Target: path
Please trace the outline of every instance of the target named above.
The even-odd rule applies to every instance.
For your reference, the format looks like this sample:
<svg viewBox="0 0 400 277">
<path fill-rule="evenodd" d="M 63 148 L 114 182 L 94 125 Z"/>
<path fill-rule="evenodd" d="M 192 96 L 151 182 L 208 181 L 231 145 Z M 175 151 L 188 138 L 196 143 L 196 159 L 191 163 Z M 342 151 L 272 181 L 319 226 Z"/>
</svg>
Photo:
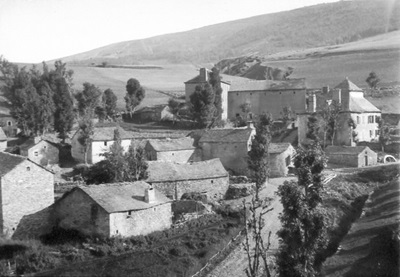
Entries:
<svg viewBox="0 0 400 277">
<path fill-rule="evenodd" d="M 271 232 L 271 242 L 270 251 L 271 253 L 276 252 L 278 245 L 278 238 L 276 233 L 280 228 L 280 222 L 278 218 L 279 215 L 282 211 L 282 206 L 279 198 L 275 194 L 279 185 L 283 184 L 284 180 L 295 180 L 295 177 L 285 177 L 283 178 L 278 178 L 270 179 L 270 181 L 266 188 L 261 191 L 260 197 L 269 197 L 273 198 L 269 207 L 273 208 L 273 210 L 265 215 L 265 227 L 263 228 L 264 236 L 266 239 L 270 230 Z M 245 270 L 248 264 L 247 257 L 242 245 L 239 245 L 219 264 L 206 276 L 211 277 L 222 277 L 245 276 Z M 248 201 L 252 197 L 247 197 Z"/>
</svg>

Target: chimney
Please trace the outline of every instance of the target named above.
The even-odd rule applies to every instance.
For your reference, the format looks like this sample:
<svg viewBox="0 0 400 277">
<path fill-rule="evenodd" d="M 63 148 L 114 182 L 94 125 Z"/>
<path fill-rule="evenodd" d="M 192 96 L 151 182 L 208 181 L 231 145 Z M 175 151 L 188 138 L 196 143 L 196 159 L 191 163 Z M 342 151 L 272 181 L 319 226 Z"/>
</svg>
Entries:
<svg viewBox="0 0 400 277">
<path fill-rule="evenodd" d="M 145 191 L 145 202 L 148 203 L 154 203 L 156 202 L 155 195 L 155 191 L 153 187 L 149 187 L 151 188 L 146 188 Z"/>
<path fill-rule="evenodd" d="M 208 82 L 208 70 L 205 68 L 200 68 L 200 81 L 203 82 Z"/>
</svg>

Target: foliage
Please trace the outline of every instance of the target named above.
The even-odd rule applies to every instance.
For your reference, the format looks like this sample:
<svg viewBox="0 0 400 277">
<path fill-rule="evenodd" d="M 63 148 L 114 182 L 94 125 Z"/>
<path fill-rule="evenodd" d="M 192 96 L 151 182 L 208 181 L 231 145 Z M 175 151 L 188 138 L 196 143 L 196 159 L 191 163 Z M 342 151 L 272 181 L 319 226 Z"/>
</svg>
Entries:
<svg viewBox="0 0 400 277">
<path fill-rule="evenodd" d="M 277 258 L 280 276 L 316 276 L 315 263 L 316 253 L 326 246 L 326 225 L 321 205 L 322 200 L 321 195 L 322 186 L 321 179 L 321 174 L 326 164 L 326 158 L 318 143 L 315 143 L 307 149 L 299 149 L 294 161 L 298 177 L 298 181 L 286 182 L 278 188 L 277 194 L 281 197 L 281 202 L 283 206 L 283 211 L 280 216 L 282 227 L 278 232 L 280 239 L 280 243 Z"/>
<path fill-rule="evenodd" d="M 326 140 L 329 139 L 331 140 L 331 143 L 333 146 L 335 134 L 337 130 L 338 126 L 338 120 L 339 114 L 341 111 L 341 104 L 334 100 L 329 104 L 325 105 L 326 106 L 322 108 L 321 115 L 320 125 L 323 133 L 323 146 L 325 149 L 326 145 Z"/>
<path fill-rule="evenodd" d="M 353 142 L 357 143 L 358 141 L 358 135 L 357 131 L 354 130 L 357 128 L 357 125 L 353 118 L 349 117 L 351 118 L 349 118 L 347 123 L 349 127 L 350 127 L 352 131 L 351 136 L 353 137 L 351 137 Z"/>
<path fill-rule="evenodd" d="M 317 115 L 315 114 L 311 115 L 313 116 L 308 117 L 306 137 L 310 139 L 315 142 L 319 142 L 319 135 L 320 127 L 318 123 Z"/>
<path fill-rule="evenodd" d="M 383 153 L 384 151 L 384 146 L 388 144 L 391 138 L 390 135 L 390 129 L 389 125 L 385 124 L 384 120 L 380 117 L 377 117 L 378 128 L 379 132 L 379 142 L 381 145 L 381 149 Z"/>
<path fill-rule="evenodd" d="M 256 130 L 256 134 L 252 140 L 251 149 L 248 153 L 248 167 L 251 171 L 254 176 L 256 187 L 256 191 L 255 198 L 257 202 L 259 199 L 258 191 L 262 188 L 266 181 L 269 176 L 269 157 L 268 148 L 271 140 L 270 127 L 272 124 L 272 118 L 270 114 L 262 114 L 259 119 L 255 126 Z"/>
<path fill-rule="evenodd" d="M 131 144 L 125 156 L 125 162 L 127 166 L 127 180 L 131 181 L 135 181 L 139 180 L 146 179 L 148 175 L 147 168 L 148 170 L 148 165 L 146 161 L 144 148 L 139 146 L 135 146 Z"/>
<path fill-rule="evenodd" d="M 82 117 L 88 117 L 92 118 L 95 113 L 96 109 L 100 104 L 100 99 L 102 94 L 99 88 L 93 84 L 86 82 L 83 85 L 83 90 L 74 95 L 77 101 L 77 106 L 79 114 Z"/>
<path fill-rule="evenodd" d="M 102 98 L 102 102 L 104 106 L 106 117 L 114 119 L 115 113 L 116 115 L 117 101 L 117 97 L 113 91 L 112 89 L 106 89 L 103 94 Z"/>
<path fill-rule="evenodd" d="M 376 73 L 372 71 L 372 72 L 369 73 L 369 75 L 365 81 L 366 81 L 370 88 L 375 89 L 376 89 L 377 86 L 380 81 L 380 79 Z"/>
<path fill-rule="evenodd" d="M 174 120 L 175 122 L 175 118 L 181 119 L 179 114 L 181 107 L 181 103 L 173 98 L 171 98 L 168 100 L 168 104 L 169 110 L 174 116 Z"/>
<path fill-rule="evenodd" d="M 141 102 L 145 97 L 145 89 L 141 86 L 139 81 L 133 78 L 132 78 L 127 81 L 126 90 L 127 92 L 124 98 L 124 99 L 126 103 L 126 111 L 132 114 L 135 110 L 135 109 Z"/>
<path fill-rule="evenodd" d="M 215 95 L 211 85 L 207 83 L 203 86 L 197 85 L 194 92 L 190 97 L 191 109 L 194 119 L 198 124 L 200 128 L 210 127 L 214 118 L 215 110 L 215 104 L 214 106 L 215 99 Z"/>
<path fill-rule="evenodd" d="M 283 108 L 281 114 L 282 115 L 282 119 L 285 125 L 289 122 L 295 119 L 296 118 L 296 114 L 295 113 L 291 108 L 290 106 L 286 106 L 284 107 Z"/>
<path fill-rule="evenodd" d="M 92 120 L 90 116 L 86 115 L 79 121 L 79 132 L 78 141 L 84 148 L 84 152 L 85 164 L 87 164 L 87 154 L 90 145 L 91 139 L 94 133 L 94 125 Z"/>
<path fill-rule="evenodd" d="M 222 107 L 222 94 L 221 79 L 219 71 L 216 67 L 213 67 L 210 74 L 209 75 L 209 83 L 211 86 L 213 90 L 214 96 L 215 94 L 214 101 L 215 110 L 214 112 L 213 125 L 219 125 L 219 123 L 222 119 L 223 108 Z"/>
</svg>

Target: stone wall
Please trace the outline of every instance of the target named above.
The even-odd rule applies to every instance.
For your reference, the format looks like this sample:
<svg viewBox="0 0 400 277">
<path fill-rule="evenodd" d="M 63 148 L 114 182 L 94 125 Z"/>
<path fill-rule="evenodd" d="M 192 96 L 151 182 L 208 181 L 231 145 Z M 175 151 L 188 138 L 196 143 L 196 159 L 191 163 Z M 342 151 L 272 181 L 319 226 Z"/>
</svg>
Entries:
<svg viewBox="0 0 400 277">
<path fill-rule="evenodd" d="M 367 166 L 376 165 L 377 163 L 377 153 L 376 153 L 372 151 L 371 150 L 365 150 L 357 155 L 357 154 L 345 154 L 341 153 L 333 154 L 335 153 L 328 154 L 328 159 L 329 163 L 335 164 L 352 167 L 364 167 L 366 166 L 365 157 L 367 156 L 368 161 Z M 366 151 L 369 153 L 366 156 L 365 154 Z"/>
<path fill-rule="evenodd" d="M 58 226 L 65 229 L 75 229 L 86 235 L 93 235 L 93 234 L 105 236 L 109 236 L 109 231 L 110 221 L 109 214 L 80 189 L 75 189 L 54 204 L 54 212 L 52 215 L 53 219 L 57 222 Z M 98 208 L 91 208 L 96 207 Z"/>
<path fill-rule="evenodd" d="M 1 208 L 3 227 L 2 225 L 3 234 L 8 237 L 12 236 L 22 218 L 26 215 L 33 214 L 53 204 L 54 200 L 54 175 L 50 172 L 30 161 L 25 160 L 1 178 Z"/>
<path fill-rule="evenodd" d="M 45 141 L 40 141 L 39 143 L 29 149 L 28 149 L 27 153 L 22 154 L 27 157 L 31 160 L 37 163 L 46 166 L 44 165 L 53 164 L 58 164 L 59 160 L 59 151 L 57 147 Z"/>
<path fill-rule="evenodd" d="M 184 193 L 197 192 L 206 194 L 208 198 L 217 199 L 223 199 L 228 188 L 229 184 L 229 178 L 227 175 L 226 177 L 212 178 L 208 179 L 196 180 L 192 180 L 163 182 L 151 183 L 154 188 L 162 192 L 167 196 L 173 199 L 179 200 Z"/>
<path fill-rule="evenodd" d="M 119 235 L 124 237 L 129 236 L 146 235 L 155 231 L 160 231 L 171 228 L 172 222 L 172 216 L 171 203 L 166 203 L 156 206 L 152 207 L 148 209 L 133 211 L 122 212 L 114 213 L 110 214 L 110 236 L 115 236 Z"/>
<path fill-rule="evenodd" d="M 187 150 L 173 151 L 169 151 L 157 152 L 156 157 L 157 155 L 157 161 L 175 162 L 180 163 L 185 163 L 189 161 L 193 154 L 195 149 L 189 149 Z"/>
<path fill-rule="evenodd" d="M 294 149 L 290 146 L 288 149 L 281 153 L 277 154 L 270 154 L 270 177 L 274 178 L 287 176 L 289 170 L 288 166 L 290 165 L 290 161 L 288 165 L 287 163 L 293 158 L 294 153 Z"/>
</svg>

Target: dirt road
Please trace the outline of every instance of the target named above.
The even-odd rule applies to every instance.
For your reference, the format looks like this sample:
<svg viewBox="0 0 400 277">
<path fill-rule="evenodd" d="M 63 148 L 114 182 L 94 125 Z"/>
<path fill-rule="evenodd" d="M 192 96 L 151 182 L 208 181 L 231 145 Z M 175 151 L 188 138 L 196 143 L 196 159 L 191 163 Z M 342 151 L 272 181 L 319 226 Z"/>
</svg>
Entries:
<svg viewBox="0 0 400 277">
<path fill-rule="evenodd" d="M 272 231 L 270 253 L 276 252 L 278 245 L 278 238 L 276 234 L 280 227 L 280 222 L 278 218 L 279 214 L 282 210 L 282 206 L 278 198 L 275 194 L 279 185 L 280 185 L 287 180 L 294 180 L 297 178 L 291 177 L 286 177 L 284 178 L 278 178 L 270 179 L 269 184 L 261 191 L 260 196 L 263 197 L 269 197 L 273 198 L 270 207 L 274 209 L 265 216 L 265 226 L 263 230 L 265 239 L 267 238 L 269 231 Z M 238 245 L 228 256 L 207 275 L 209 277 L 222 277 L 245 276 L 245 270 L 248 264 L 247 257 L 242 245 Z M 247 200 L 251 200 L 249 196 Z"/>
</svg>

